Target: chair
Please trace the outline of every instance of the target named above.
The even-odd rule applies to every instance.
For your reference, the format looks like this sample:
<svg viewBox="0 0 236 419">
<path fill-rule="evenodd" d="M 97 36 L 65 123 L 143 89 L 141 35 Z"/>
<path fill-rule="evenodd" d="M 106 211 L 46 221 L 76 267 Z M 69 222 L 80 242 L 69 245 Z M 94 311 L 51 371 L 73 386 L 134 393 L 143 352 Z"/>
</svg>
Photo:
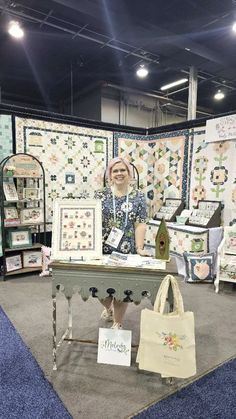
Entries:
<svg viewBox="0 0 236 419">
<path fill-rule="evenodd" d="M 228 226 L 224 227 L 224 236 L 218 248 L 217 255 L 217 270 L 215 284 L 215 292 L 218 293 L 219 289 L 220 281 L 224 281 L 234 283 L 236 283 L 236 225 Z"/>
</svg>

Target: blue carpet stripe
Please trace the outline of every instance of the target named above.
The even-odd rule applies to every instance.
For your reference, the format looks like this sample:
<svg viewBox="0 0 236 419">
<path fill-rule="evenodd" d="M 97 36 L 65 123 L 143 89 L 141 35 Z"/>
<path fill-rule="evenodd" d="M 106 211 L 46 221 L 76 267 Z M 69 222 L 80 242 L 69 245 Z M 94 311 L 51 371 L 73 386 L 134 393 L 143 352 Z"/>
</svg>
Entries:
<svg viewBox="0 0 236 419">
<path fill-rule="evenodd" d="M 28 349 L 0 306 L 0 418 L 3 419 L 33 419 L 73 419 L 67 410 L 49 382 L 45 377 L 37 362 Z"/>
<path fill-rule="evenodd" d="M 133 417 L 136 419 L 191 419 L 236 419 L 236 358 L 219 367 L 193 383 L 178 391 L 172 395 L 154 404 Z"/>
</svg>

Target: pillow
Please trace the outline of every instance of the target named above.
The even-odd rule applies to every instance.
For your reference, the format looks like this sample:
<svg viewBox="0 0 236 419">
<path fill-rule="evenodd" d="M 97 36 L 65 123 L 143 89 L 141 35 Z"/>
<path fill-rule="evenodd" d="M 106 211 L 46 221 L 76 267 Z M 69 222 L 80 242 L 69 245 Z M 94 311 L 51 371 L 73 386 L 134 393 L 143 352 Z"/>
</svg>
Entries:
<svg viewBox="0 0 236 419">
<path fill-rule="evenodd" d="M 214 282 L 214 267 L 215 257 L 214 253 L 209 253 L 204 255 L 198 256 L 194 255 L 184 252 L 183 256 L 184 256 L 186 272 L 186 276 L 185 278 L 186 282 L 193 283 L 201 282 L 212 283 Z"/>
</svg>

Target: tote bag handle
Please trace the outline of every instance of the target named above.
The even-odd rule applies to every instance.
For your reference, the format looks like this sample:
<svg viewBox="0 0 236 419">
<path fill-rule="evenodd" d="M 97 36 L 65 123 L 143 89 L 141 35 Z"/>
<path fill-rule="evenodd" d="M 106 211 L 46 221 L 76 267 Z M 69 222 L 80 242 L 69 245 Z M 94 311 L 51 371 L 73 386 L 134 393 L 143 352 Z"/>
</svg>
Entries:
<svg viewBox="0 0 236 419">
<path fill-rule="evenodd" d="M 154 311 L 159 312 L 157 313 L 163 314 L 167 297 L 168 297 L 168 292 L 170 285 L 172 288 L 173 296 L 174 308 L 174 312 L 177 314 L 181 314 L 184 312 L 184 308 L 182 296 L 180 292 L 178 284 L 176 279 L 171 275 L 167 275 L 163 280 L 160 286 L 155 300 L 154 307 Z"/>
</svg>

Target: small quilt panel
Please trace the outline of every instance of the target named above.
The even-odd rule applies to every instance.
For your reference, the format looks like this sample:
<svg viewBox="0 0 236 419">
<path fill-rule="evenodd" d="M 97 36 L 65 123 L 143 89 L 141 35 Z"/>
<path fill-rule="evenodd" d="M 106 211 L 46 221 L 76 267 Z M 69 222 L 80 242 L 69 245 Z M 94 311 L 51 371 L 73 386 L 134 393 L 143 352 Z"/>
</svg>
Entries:
<svg viewBox="0 0 236 419">
<path fill-rule="evenodd" d="M 214 268 L 215 258 L 213 253 L 209 253 L 201 256 L 194 256 L 184 251 L 184 257 L 186 268 L 186 276 L 185 281 L 193 283 L 201 282 L 214 283 Z"/>
</svg>

